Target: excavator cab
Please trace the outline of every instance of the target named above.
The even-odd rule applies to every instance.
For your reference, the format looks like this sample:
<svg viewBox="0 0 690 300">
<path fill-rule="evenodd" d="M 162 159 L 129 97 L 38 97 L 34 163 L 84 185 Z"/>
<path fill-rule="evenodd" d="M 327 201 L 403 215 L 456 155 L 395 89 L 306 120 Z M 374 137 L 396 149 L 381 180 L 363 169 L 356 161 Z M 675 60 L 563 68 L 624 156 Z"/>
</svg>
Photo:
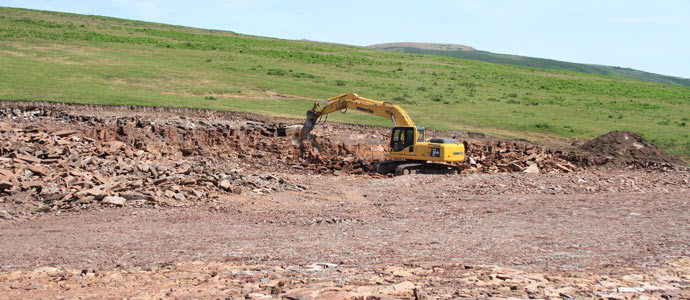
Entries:
<svg viewBox="0 0 690 300">
<path fill-rule="evenodd" d="M 390 147 L 392 152 L 397 152 L 402 151 L 406 148 L 414 145 L 417 136 L 417 132 L 415 127 L 394 127 L 392 131 Z M 414 149 L 410 148 L 410 152 L 414 151 Z"/>
<path fill-rule="evenodd" d="M 396 152 L 402 151 L 406 148 L 415 145 L 415 139 L 417 143 L 424 142 L 425 136 L 425 131 L 424 127 L 420 126 L 414 127 L 394 127 L 392 131 L 390 143 L 391 151 Z M 407 151 L 414 152 L 414 148 L 412 147 Z"/>
</svg>

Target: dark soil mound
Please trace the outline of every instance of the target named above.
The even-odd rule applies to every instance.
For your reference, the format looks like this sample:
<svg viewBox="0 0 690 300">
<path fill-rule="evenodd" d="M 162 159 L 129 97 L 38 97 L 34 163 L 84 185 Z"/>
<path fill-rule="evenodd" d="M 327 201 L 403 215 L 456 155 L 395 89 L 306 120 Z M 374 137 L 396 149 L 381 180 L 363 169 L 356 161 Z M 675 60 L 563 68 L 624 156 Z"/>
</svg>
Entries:
<svg viewBox="0 0 690 300">
<path fill-rule="evenodd" d="M 580 149 L 594 156 L 605 157 L 612 162 L 628 163 L 633 162 L 657 162 L 673 164 L 684 164 L 681 159 L 665 152 L 641 136 L 631 131 L 611 131 L 611 132 L 591 140 L 581 146 Z"/>
</svg>

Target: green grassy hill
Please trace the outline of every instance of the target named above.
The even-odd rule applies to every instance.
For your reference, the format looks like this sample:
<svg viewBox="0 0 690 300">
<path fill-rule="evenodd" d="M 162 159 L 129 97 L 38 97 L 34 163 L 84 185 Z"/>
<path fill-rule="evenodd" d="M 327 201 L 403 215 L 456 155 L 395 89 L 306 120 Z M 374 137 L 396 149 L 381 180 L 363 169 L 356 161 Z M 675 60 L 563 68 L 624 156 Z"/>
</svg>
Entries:
<svg viewBox="0 0 690 300">
<path fill-rule="evenodd" d="M 243 35 L 230 32 L 199 29 L 103 17 L 7 8 L 0 9 L 0 100 L 40 100 L 83 103 L 172 106 L 241 111 L 302 118 L 313 102 L 347 92 L 355 92 L 368 98 L 394 102 L 404 107 L 419 125 L 440 129 L 474 131 L 538 141 L 566 138 L 588 139 L 615 129 L 637 131 L 669 152 L 690 157 L 690 87 L 627 80 L 597 75 L 495 64 L 455 58 L 391 52 L 359 47 L 303 41 L 292 41 Z M 391 126 L 390 121 L 354 113 L 331 115 L 330 120 L 376 125 Z"/>
<path fill-rule="evenodd" d="M 437 55 L 476 60 L 487 62 L 553 70 L 578 72 L 603 75 L 619 78 L 659 83 L 676 84 L 690 86 L 690 79 L 663 75 L 636 70 L 635 69 L 591 64 L 583 64 L 540 58 L 504 54 L 500 54 L 484 51 L 480 51 L 464 46 L 470 49 L 453 49 L 447 45 L 447 49 L 434 49 L 433 44 L 427 47 L 424 43 L 417 43 L 419 46 L 409 46 L 416 43 L 391 43 L 367 46 L 371 48 L 407 53 Z"/>
</svg>

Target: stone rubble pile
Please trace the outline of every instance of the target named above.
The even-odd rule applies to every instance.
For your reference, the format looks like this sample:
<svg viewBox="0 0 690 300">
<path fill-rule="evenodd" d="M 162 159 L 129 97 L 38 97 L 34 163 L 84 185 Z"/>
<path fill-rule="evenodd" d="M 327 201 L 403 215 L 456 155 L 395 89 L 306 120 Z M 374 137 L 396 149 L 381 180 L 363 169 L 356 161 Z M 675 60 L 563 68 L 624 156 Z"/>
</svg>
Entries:
<svg viewBox="0 0 690 300">
<path fill-rule="evenodd" d="M 306 188 L 275 174 L 315 174 L 385 176 L 377 173 L 377 164 L 387 158 L 388 129 L 330 123 L 318 126 L 313 137 L 305 143 L 297 141 L 300 125 L 287 125 L 269 120 L 253 120 L 243 116 L 203 111 L 153 108 L 86 106 L 22 102 L 10 103 L 2 102 L 0 108 L 0 218 L 11 219 L 15 213 L 55 212 L 104 204 L 114 206 L 183 206 L 216 199 L 229 194 L 264 194 L 282 191 L 300 191 Z M 607 163 L 597 158 L 551 150 L 528 143 L 487 140 L 470 140 L 466 162 L 459 164 L 464 173 L 568 173 Z"/>
<path fill-rule="evenodd" d="M 69 297 L 88 295 L 95 298 L 214 298 L 237 299 L 341 299 L 345 300 L 358 299 L 555 299 L 687 299 L 690 295 L 688 288 L 690 281 L 690 261 L 685 257 L 642 271 L 629 268 L 607 270 L 600 273 L 592 271 L 527 271 L 487 265 L 443 264 L 411 264 L 399 266 L 361 267 L 322 262 L 301 266 L 234 265 L 223 263 L 189 262 L 155 268 L 151 270 L 117 270 L 101 272 L 88 269 L 78 270 L 66 270 L 50 267 L 0 274 L 0 291 L 11 298 L 29 291 L 35 296 Z"/>
<path fill-rule="evenodd" d="M 545 148 L 530 144 L 522 143 L 510 143 L 500 141 L 480 144 L 472 143 L 469 144 L 468 158 L 465 163 L 464 173 L 509 173 L 514 172 L 537 173 L 568 173 L 580 170 L 590 166 L 587 161 L 572 155 L 558 151 L 555 152 Z"/>
<path fill-rule="evenodd" d="M 203 147 L 195 147 L 189 154 L 184 150 L 192 145 L 181 143 L 178 147 L 139 138 L 130 138 L 121 122 L 112 130 L 107 130 L 104 122 L 89 120 L 99 125 L 83 130 L 60 126 L 42 126 L 35 123 L 37 113 L 22 114 L 14 111 L 14 117 L 0 123 L 0 209 L 0 218 L 13 219 L 13 215 L 6 210 L 7 206 L 13 206 L 11 210 L 22 215 L 38 212 L 58 212 L 62 210 L 80 209 L 95 205 L 128 206 L 182 206 L 215 199 L 227 194 L 263 194 L 291 190 L 298 191 L 306 188 L 262 168 L 242 168 L 243 164 L 238 162 L 238 157 L 250 155 L 261 157 L 261 153 L 243 152 L 233 152 L 234 158 L 230 155 L 191 155 L 197 151 L 210 150 Z M 153 134 L 170 133 L 171 127 L 167 126 Z M 112 132 L 119 132 L 119 137 L 111 136 Z M 176 138 L 172 133 L 167 139 Z"/>
</svg>

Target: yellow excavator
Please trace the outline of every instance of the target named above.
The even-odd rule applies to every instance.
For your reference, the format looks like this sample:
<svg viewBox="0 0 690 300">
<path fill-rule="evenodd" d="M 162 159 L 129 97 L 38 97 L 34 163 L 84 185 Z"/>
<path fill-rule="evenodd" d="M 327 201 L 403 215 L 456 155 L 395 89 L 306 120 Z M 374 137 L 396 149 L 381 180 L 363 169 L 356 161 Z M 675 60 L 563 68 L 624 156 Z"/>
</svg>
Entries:
<svg viewBox="0 0 690 300">
<path fill-rule="evenodd" d="M 348 93 L 331 98 L 326 101 L 315 103 L 312 109 L 308 111 L 305 123 L 300 133 L 300 139 L 305 140 L 319 119 L 328 114 L 338 111 L 344 112 L 351 110 L 367 114 L 383 117 L 392 120 L 394 125 L 391 135 L 389 149 L 389 157 L 396 160 L 386 161 L 378 164 L 377 168 L 380 173 L 394 173 L 398 175 L 420 173 L 456 173 L 460 171 L 459 167 L 445 163 L 454 162 L 462 162 L 465 157 L 466 143 L 460 143 L 456 139 L 446 138 L 435 138 L 425 141 L 425 132 L 424 128 L 415 124 L 403 108 L 388 102 L 382 102 L 361 97 L 354 93 Z"/>
</svg>

